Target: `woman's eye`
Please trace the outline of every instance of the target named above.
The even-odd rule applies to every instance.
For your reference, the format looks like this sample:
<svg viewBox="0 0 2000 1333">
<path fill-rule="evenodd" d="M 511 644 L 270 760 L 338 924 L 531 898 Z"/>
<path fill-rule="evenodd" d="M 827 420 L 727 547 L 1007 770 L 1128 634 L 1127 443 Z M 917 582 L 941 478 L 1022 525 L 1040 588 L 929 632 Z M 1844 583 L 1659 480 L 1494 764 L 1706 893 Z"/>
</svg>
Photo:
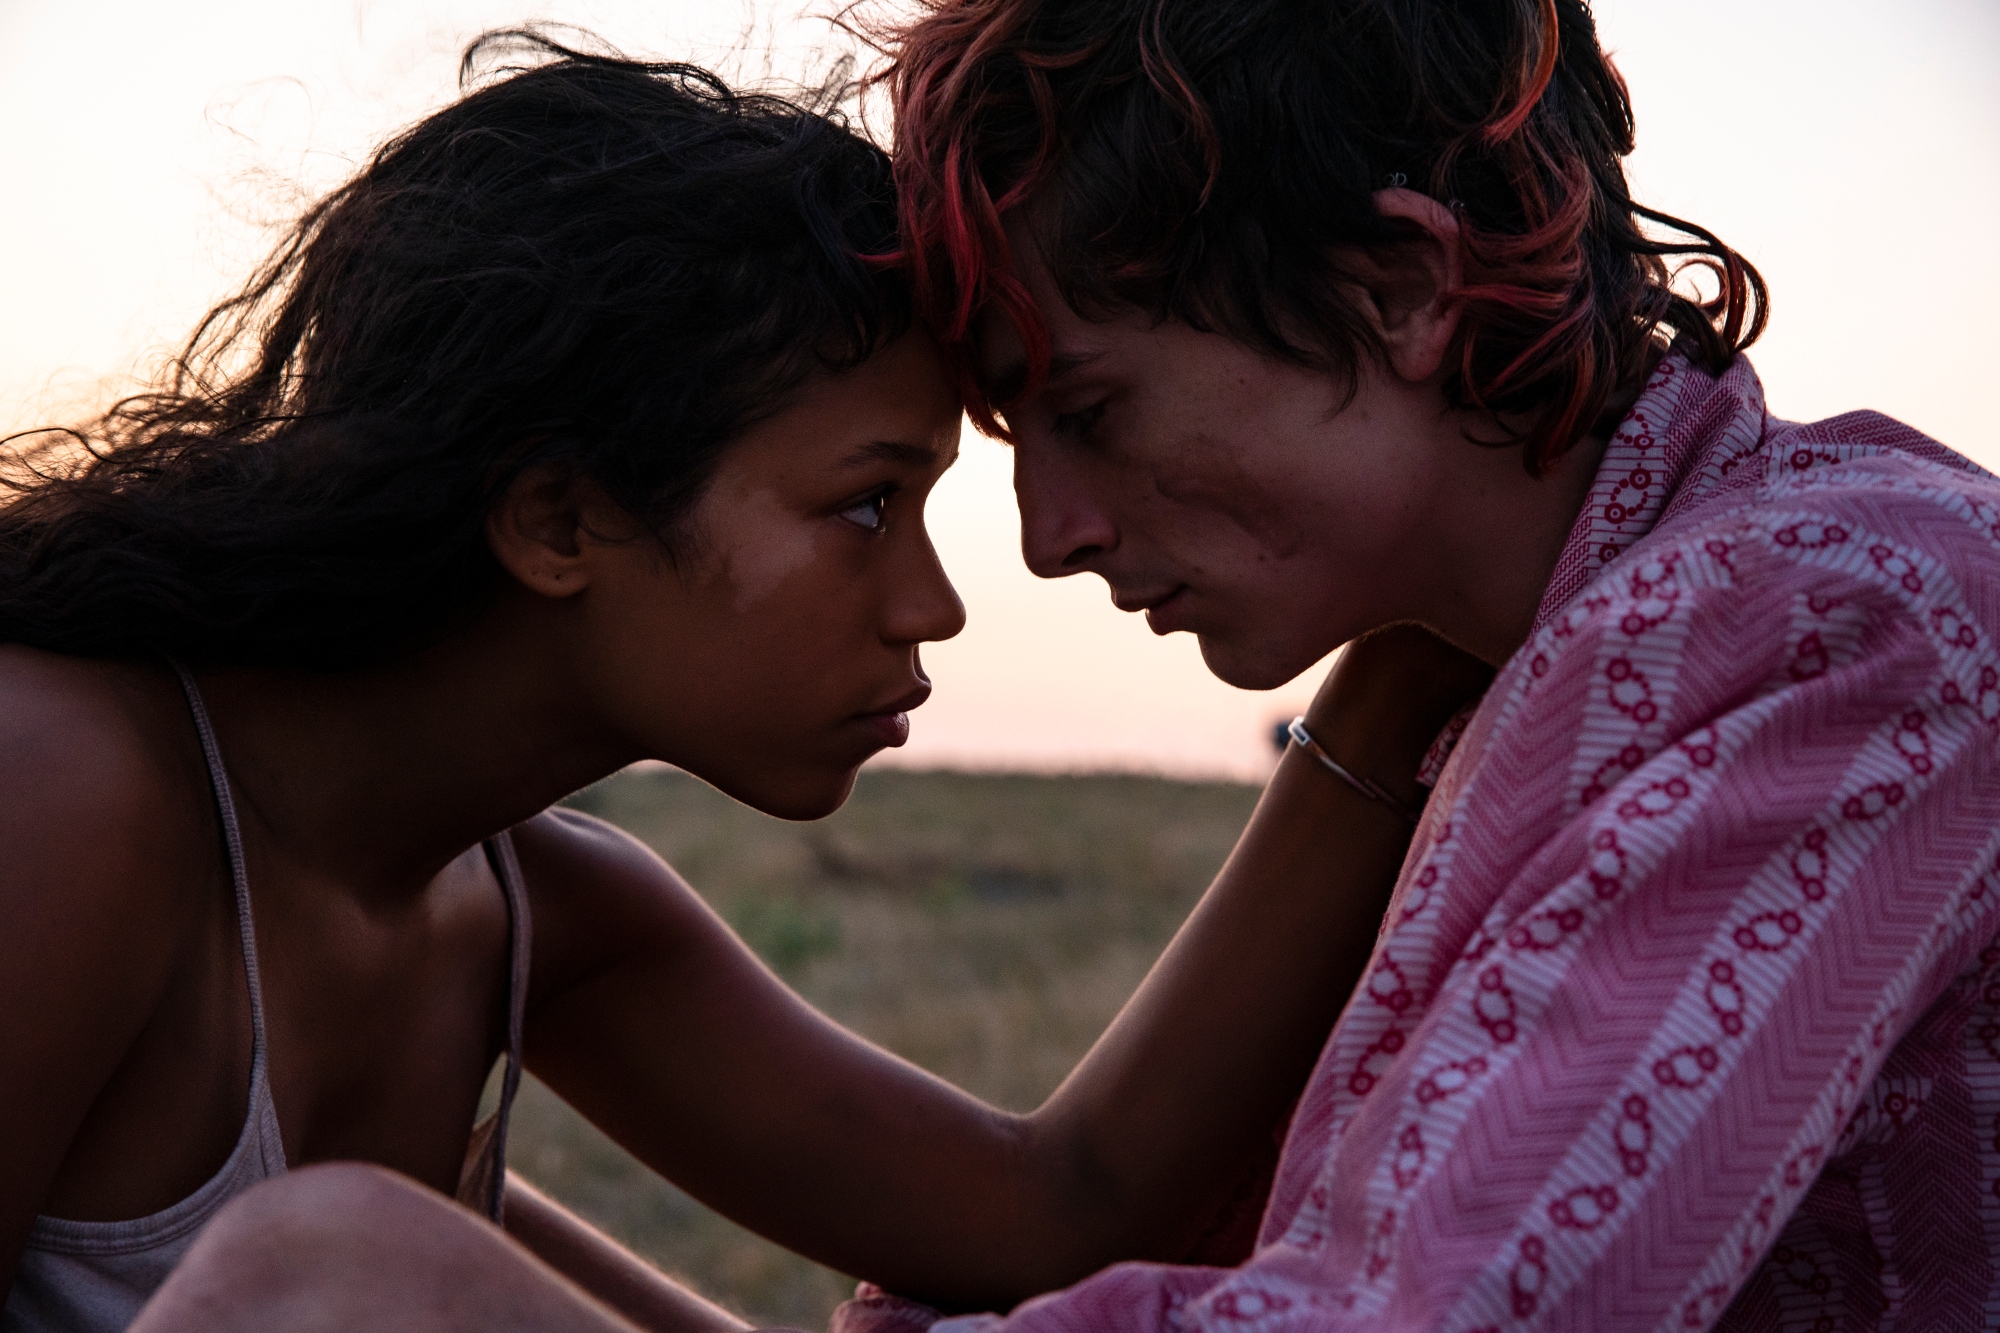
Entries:
<svg viewBox="0 0 2000 1333">
<path fill-rule="evenodd" d="M 1057 433 L 1074 438 L 1081 438 L 1089 433 L 1103 416 L 1105 404 L 1100 401 L 1090 406 L 1073 412 L 1059 413 L 1054 420 L 1054 428 Z"/>
<path fill-rule="evenodd" d="M 841 511 L 839 516 L 870 532 L 879 532 L 884 525 L 886 506 L 890 493 L 885 491 L 874 494 Z"/>
</svg>

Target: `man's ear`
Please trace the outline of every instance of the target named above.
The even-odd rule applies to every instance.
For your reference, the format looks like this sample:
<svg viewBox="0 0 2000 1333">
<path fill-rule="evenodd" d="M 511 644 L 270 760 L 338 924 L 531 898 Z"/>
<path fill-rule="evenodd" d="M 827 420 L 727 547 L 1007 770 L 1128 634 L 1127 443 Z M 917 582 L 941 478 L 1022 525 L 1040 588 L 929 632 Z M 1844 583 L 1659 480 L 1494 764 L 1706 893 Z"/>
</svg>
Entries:
<svg viewBox="0 0 2000 1333">
<path fill-rule="evenodd" d="M 589 532 L 590 487 L 573 468 L 555 464 L 537 464 L 521 471 L 489 511 L 485 526 L 489 546 L 499 563 L 524 587 L 545 597 L 563 598 L 581 592 L 590 583 Z"/>
<path fill-rule="evenodd" d="M 1461 231 L 1457 217 L 1443 204 L 1416 191 L 1401 187 L 1378 190 L 1372 197 L 1381 216 L 1406 223 L 1409 240 L 1376 252 L 1359 251 L 1343 256 L 1343 268 L 1366 294 L 1370 313 L 1388 353 L 1390 368 L 1402 379 L 1416 384 L 1430 379 L 1442 367 L 1459 323 L 1459 308 L 1446 298 L 1462 286 L 1463 270 Z"/>
</svg>

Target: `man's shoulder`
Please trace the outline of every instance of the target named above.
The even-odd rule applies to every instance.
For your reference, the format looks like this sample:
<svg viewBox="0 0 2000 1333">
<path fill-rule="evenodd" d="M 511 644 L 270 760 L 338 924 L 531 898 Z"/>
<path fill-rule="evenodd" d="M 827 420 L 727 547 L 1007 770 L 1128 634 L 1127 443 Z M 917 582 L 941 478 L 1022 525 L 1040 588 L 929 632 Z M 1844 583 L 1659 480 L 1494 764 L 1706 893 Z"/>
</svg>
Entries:
<svg viewBox="0 0 2000 1333">
<path fill-rule="evenodd" d="M 1657 527 L 1602 573 L 1591 590 L 1598 600 L 1653 596 L 1663 570 L 1671 571 L 1682 589 L 1769 593 L 1789 584 L 1826 594 L 1828 583 L 1850 582 L 1857 594 L 1874 590 L 1927 614 L 1941 598 L 1984 602 L 1985 585 L 2000 577 L 2000 478 L 1920 432 L 1879 413 L 1864 410 L 1806 424 L 1770 420 L 1752 466 L 1739 457 L 1730 477 L 1669 508 Z M 2000 623 L 2000 598 L 1979 617 Z"/>
<path fill-rule="evenodd" d="M 1902 681 L 1912 700 L 1973 701 L 2000 717 L 2000 481 L 1951 455 L 1940 459 L 1821 431 L 1799 445 L 1819 451 L 1813 463 L 1775 474 L 1664 521 L 1603 570 L 1524 647 L 1520 662 L 1538 717 L 1557 711 L 1584 714 L 1615 704 L 1664 709 L 1668 695 L 1685 695 L 1675 712 L 1705 713 L 1785 691 L 1836 692 L 1843 668 Z"/>
<path fill-rule="evenodd" d="M 1989 483 L 1995 480 L 1991 473 L 1925 432 L 1876 410 L 1857 410 L 1808 423 L 1768 418 L 1763 441 L 1768 483 L 1780 487 L 1813 473 L 1823 477 L 1831 469 L 1871 463 L 1891 469 L 1913 465 L 1918 470 L 1941 469 L 1944 474 Z"/>
</svg>

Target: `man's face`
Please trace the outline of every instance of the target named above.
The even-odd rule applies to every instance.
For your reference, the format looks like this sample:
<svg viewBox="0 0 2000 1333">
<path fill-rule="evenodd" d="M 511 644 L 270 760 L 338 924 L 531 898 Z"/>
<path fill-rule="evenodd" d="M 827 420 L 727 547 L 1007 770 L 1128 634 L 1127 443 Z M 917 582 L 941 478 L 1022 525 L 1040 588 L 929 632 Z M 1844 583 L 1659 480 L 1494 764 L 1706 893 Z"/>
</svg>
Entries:
<svg viewBox="0 0 2000 1333">
<path fill-rule="evenodd" d="M 1143 611 L 1155 633 L 1193 632 L 1213 673 L 1240 688 L 1274 689 L 1359 633 L 1411 615 L 1432 572 L 1425 535 L 1438 458 L 1420 442 L 1435 435 L 1443 405 L 1434 386 L 1409 384 L 1365 364 L 1353 392 L 1329 375 L 1278 361 L 1229 338 L 1129 311 L 1103 321 L 1083 319 L 1065 303 L 1038 262 L 1023 269 L 1051 335 L 1054 369 L 1044 385 L 1005 404 L 1004 419 L 1015 436 L 1015 484 L 1022 516 L 1024 557 L 1035 574 L 1053 578 L 1089 571 L 1104 577 L 1120 610 Z M 1024 367 L 1020 341 L 1002 319 L 982 325 L 979 353 L 983 381 L 1003 395 Z"/>
</svg>

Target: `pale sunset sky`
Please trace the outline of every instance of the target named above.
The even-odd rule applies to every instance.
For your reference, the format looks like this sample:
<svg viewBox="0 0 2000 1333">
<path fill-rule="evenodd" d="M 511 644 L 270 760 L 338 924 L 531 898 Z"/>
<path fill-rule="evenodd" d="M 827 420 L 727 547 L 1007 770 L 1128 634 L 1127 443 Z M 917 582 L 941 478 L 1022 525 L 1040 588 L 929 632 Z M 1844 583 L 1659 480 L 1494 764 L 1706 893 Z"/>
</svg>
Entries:
<svg viewBox="0 0 2000 1333">
<path fill-rule="evenodd" d="M 0 0 L 0 431 L 67 418 L 123 385 L 241 278 L 298 201 L 337 182 L 376 140 L 451 97 L 458 49 L 481 29 L 539 18 L 580 25 L 632 53 L 699 60 L 735 78 L 799 77 L 839 48 L 825 23 L 795 18 L 801 0 L 206 0 L 181 6 L 131 0 Z M 1803 420 L 1866 406 L 1889 412 L 2000 471 L 2000 437 L 1988 401 L 2000 383 L 2000 3 L 1986 0 L 1598 0 L 1599 28 L 1632 87 L 1640 128 L 1630 171 L 1642 200 L 1708 226 L 1760 265 L 1774 291 L 1772 328 L 1753 355 L 1777 414 Z M 1268 722 L 1301 709 L 1320 672 L 1266 695 L 1236 691 L 1208 677 L 1190 637 L 1154 638 L 1141 619 L 1116 613 L 1096 577 L 1040 582 L 1021 568 L 1006 449 L 968 432 L 963 458 L 930 502 L 929 525 L 971 615 L 966 633 L 925 653 L 939 692 L 914 718 L 911 744 L 885 762 L 1035 769 L 1119 768 L 1257 778 L 1269 769 Z"/>
</svg>

